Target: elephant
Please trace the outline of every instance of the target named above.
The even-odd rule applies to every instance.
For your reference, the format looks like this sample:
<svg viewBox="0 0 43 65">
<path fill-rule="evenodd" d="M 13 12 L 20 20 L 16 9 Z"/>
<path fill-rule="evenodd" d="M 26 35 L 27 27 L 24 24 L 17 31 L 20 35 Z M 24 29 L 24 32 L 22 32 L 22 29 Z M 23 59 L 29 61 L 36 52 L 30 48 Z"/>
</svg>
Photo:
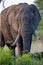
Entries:
<svg viewBox="0 0 43 65">
<path fill-rule="evenodd" d="M 37 28 L 39 23 L 41 19 L 41 17 L 38 9 L 34 4 L 30 4 L 30 5 L 26 3 L 19 3 L 18 5 L 14 5 L 10 6 L 3 10 L 0 14 L 1 19 L 0 24 L 1 22 L 0 31 L 1 35 L 0 36 L 1 37 L 0 40 L 1 38 L 0 45 L 1 46 L 3 47 L 6 43 L 7 46 L 12 48 L 14 51 L 14 56 L 15 54 L 15 49 L 17 45 L 19 52 L 18 50 L 19 55 L 23 55 L 21 54 L 30 52 L 32 40 L 32 35 L 36 34 L 34 33 Z"/>
</svg>

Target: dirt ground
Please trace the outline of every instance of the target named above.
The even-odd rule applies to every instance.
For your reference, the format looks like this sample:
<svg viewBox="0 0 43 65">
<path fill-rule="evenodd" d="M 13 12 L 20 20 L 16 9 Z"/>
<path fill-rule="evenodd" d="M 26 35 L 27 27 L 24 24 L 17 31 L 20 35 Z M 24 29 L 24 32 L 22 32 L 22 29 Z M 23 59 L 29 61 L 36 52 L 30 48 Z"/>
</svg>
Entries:
<svg viewBox="0 0 43 65">
<path fill-rule="evenodd" d="M 39 52 L 43 52 L 43 42 L 40 40 L 36 41 L 33 41 L 31 47 L 31 51 L 32 53 Z"/>
</svg>

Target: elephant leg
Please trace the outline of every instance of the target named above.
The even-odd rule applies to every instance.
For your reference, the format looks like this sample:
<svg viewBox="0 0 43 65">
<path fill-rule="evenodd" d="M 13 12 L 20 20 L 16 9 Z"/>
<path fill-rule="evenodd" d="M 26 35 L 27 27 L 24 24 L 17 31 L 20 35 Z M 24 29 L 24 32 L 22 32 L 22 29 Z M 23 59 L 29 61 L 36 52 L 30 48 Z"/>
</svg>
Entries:
<svg viewBox="0 0 43 65">
<path fill-rule="evenodd" d="M 13 51 L 13 55 L 16 56 L 15 53 L 15 47 L 11 47 L 11 48 Z"/>
<path fill-rule="evenodd" d="M 0 37 L 0 45 L 1 47 L 5 46 L 5 42 L 3 34 L 1 32 Z"/>
<path fill-rule="evenodd" d="M 22 55 L 23 51 L 23 41 L 21 35 L 17 45 L 18 51 L 18 55 Z"/>
<path fill-rule="evenodd" d="M 9 49 L 13 50 L 13 55 L 16 56 L 15 53 L 15 51 L 16 45 L 12 46 L 11 45 L 6 43 L 6 45 L 7 45 Z M 12 44 L 12 43 L 11 42 L 11 44 Z"/>
</svg>

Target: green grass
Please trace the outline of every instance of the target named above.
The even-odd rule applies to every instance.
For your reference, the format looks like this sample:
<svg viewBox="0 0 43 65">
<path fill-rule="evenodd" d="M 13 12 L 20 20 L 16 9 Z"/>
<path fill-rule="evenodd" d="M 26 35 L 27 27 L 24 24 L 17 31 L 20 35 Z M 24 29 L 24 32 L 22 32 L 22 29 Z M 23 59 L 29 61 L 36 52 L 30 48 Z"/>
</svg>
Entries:
<svg viewBox="0 0 43 65">
<path fill-rule="evenodd" d="M 36 58 L 34 54 L 32 57 L 32 54 L 24 54 L 23 56 L 19 56 L 17 59 L 17 65 L 43 65 L 43 58 L 40 58 L 40 61 L 37 57 Z"/>
<path fill-rule="evenodd" d="M 42 59 L 40 52 L 38 56 L 36 55 L 38 54 L 34 54 L 28 53 L 29 54 L 24 54 L 21 56 L 15 57 L 13 56 L 13 52 L 11 50 L 7 49 L 6 50 L 0 47 L 0 65 L 43 65 L 43 57 Z M 38 57 L 40 54 L 40 60 Z"/>
<path fill-rule="evenodd" d="M 12 51 L 10 49 L 7 49 L 6 48 L 4 49 L 0 47 L 0 65 L 14 65 L 14 56 L 13 55 L 11 55 L 11 53 Z M 6 49 L 6 50 L 5 49 Z"/>
</svg>

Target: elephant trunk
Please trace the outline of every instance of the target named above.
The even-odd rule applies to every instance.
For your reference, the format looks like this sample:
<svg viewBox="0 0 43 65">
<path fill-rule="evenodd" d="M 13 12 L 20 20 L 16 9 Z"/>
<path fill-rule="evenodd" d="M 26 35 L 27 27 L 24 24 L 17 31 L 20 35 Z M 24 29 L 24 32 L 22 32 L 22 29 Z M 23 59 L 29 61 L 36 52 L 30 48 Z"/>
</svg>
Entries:
<svg viewBox="0 0 43 65">
<path fill-rule="evenodd" d="M 21 33 L 23 40 L 23 50 L 25 51 L 22 51 L 27 53 L 30 52 L 31 45 L 32 39 L 32 29 L 31 24 L 28 23 L 30 22 L 24 22 L 22 28 L 22 35 Z"/>
</svg>

